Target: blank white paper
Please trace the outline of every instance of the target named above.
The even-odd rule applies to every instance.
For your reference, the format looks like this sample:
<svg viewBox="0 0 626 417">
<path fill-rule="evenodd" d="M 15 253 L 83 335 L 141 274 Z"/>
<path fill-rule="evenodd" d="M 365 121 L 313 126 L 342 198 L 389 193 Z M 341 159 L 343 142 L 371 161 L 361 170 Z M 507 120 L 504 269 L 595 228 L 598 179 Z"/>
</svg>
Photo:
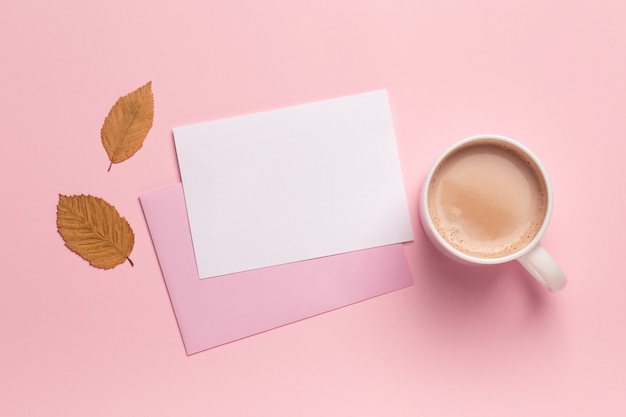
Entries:
<svg viewBox="0 0 626 417">
<path fill-rule="evenodd" d="M 412 232 L 390 110 L 385 89 L 372 92 L 175 128 L 174 135 L 193 244 L 199 276 L 205 278 L 413 240 Z"/>
</svg>

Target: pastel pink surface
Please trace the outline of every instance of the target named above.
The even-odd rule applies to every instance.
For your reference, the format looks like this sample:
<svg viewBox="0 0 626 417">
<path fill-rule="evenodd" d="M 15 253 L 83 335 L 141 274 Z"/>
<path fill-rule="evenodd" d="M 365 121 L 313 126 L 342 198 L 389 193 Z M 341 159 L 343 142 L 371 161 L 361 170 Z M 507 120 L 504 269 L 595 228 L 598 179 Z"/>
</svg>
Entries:
<svg viewBox="0 0 626 417">
<path fill-rule="evenodd" d="M 5 416 L 375 416 L 623 416 L 626 405 L 626 316 L 623 241 L 626 225 L 624 116 L 626 112 L 626 5 L 620 1 L 562 0 L 371 0 L 191 0 L 176 2 L 138 0 L 80 1 L 4 1 L 0 13 L 0 116 L 3 142 L 0 259 L 0 415 Z M 177 324 L 138 198 L 140 194 L 180 181 L 172 135 L 172 127 L 377 89 L 388 90 L 415 240 L 404 247 L 415 285 L 190 356 L 181 347 Z M 516 264 L 481 269 L 457 265 L 438 254 L 422 232 L 417 219 L 417 196 L 424 176 L 438 154 L 458 140 L 479 133 L 499 133 L 524 143 L 541 159 L 550 174 L 555 194 L 554 212 L 543 243 L 568 274 L 568 286 L 558 294 L 548 294 Z M 57 194 L 95 194 L 114 204 L 135 230 L 134 267 L 127 263 L 108 271 L 96 270 L 65 248 L 55 228 Z M 155 122 L 140 152 L 112 169 L 100 142 L 100 126 L 116 99 L 151 80 L 155 96 Z"/>
<path fill-rule="evenodd" d="M 412 276 L 401 244 L 387 246 L 265 268 L 200 280 L 196 268 L 182 185 L 176 184 L 159 190 L 144 194 L 140 197 L 143 208 L 187 353 L 191 354 L 242 338 L 412 285 Z"/>
</svg>

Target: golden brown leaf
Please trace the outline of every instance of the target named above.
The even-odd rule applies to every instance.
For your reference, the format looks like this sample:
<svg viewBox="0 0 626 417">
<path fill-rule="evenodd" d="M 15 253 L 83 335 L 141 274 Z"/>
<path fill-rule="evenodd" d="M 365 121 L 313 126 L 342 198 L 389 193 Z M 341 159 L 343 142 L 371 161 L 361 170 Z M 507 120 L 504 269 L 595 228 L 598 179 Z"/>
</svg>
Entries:
<svg viewBox="0 0 626 417">
<path fill-rule="evenodd" d="M 136 90 L 118 99 L 106 117 L 101 130 L 102 143 L 108 155 L 110 162 L 109 171 L 113 163 L 119 163 L 131 157 L 142 147 L 143 142 L 152 126 L 154 117 L 154 101 L 150 81 L 148 83 Z"/>
<path fill-rule="evenodd" d="M 92 266 L 103 269 L 110 269 L 128 260 L 132 266 L 134 266 L 129 257 L 134 245 L 134 234 L 126 219 L 120 216 L 116 208 L 101 198 L 88 195 L 82 195 L 66 196 L 59 194 L 59 199 L 57 207 L 57 225 L 58 231 L 68 248 L 89 262 Z"/>
</svg>

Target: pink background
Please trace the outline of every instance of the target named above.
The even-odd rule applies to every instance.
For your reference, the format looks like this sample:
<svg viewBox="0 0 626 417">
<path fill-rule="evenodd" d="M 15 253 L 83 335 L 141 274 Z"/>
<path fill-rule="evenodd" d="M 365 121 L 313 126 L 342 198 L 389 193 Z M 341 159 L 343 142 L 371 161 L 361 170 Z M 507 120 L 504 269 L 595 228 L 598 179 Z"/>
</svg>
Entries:
<svg viewBox="0 0 626 417">
<path fill-rule="evenodd" d="M 136 0 L 96 2 L 61 0 L 55 2 L 3 0 L 0 9 L 0 125 L 3 138 L 0 261 L 0 416 L 436 416 L 622 416 L 626 411 L 626 282 L 622 268 L 624 241 L 626 124 L 626 9 L 621 1 L 377 0 L 258 1 L 226 0 L 161 2 Z M 405 246 L 415 280 L 414 286 L 198 354 L 186 357 L 137 195 L 180 180 L 171 133 L 174 126 L 376 89 L 388 88 L 416 241 Z M 515 264 L 489 268 L 469 268 L 444 259 L 427 241 L 417 221 L 417 194 L 430 163 L 445 147 L 467 136 L 486 132 L 503 134 L 523 142 L 540 157 L 551 174 L 556 196 L 554 214 L 543 243 L 567 272 L 570 283 L 562 293 L 548 294 Z M 127 263 L 109 271 L 96 270 L 65 248 L 55 229 L 57 194 L 95 194 L 115 205 L 135 229 L 134 269 Z M 152 79 L 156 109 L 155 123 L 143 147 L 134 157 L 107 172 L 108 160 L 100 142 L 99 129 L 114 100 Z"/>
</svg>

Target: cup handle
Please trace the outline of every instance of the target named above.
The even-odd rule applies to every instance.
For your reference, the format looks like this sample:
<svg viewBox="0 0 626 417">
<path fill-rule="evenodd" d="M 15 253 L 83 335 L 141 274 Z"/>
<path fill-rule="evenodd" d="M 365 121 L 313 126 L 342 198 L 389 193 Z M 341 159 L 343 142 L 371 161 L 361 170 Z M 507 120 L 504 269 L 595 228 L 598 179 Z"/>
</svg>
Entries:
<svg viewBox="0 0 626 417">
<path fill-rule="evenodd" d="M 518 262 L 527 269 L 529 273 L 550 291 L 555 292 L 562 290 L 566 285 L 567 279 L 563 271 L 552 257 L 541 244 L 537 244 L 532 250 L 518 258 Z"/>
</svg>

